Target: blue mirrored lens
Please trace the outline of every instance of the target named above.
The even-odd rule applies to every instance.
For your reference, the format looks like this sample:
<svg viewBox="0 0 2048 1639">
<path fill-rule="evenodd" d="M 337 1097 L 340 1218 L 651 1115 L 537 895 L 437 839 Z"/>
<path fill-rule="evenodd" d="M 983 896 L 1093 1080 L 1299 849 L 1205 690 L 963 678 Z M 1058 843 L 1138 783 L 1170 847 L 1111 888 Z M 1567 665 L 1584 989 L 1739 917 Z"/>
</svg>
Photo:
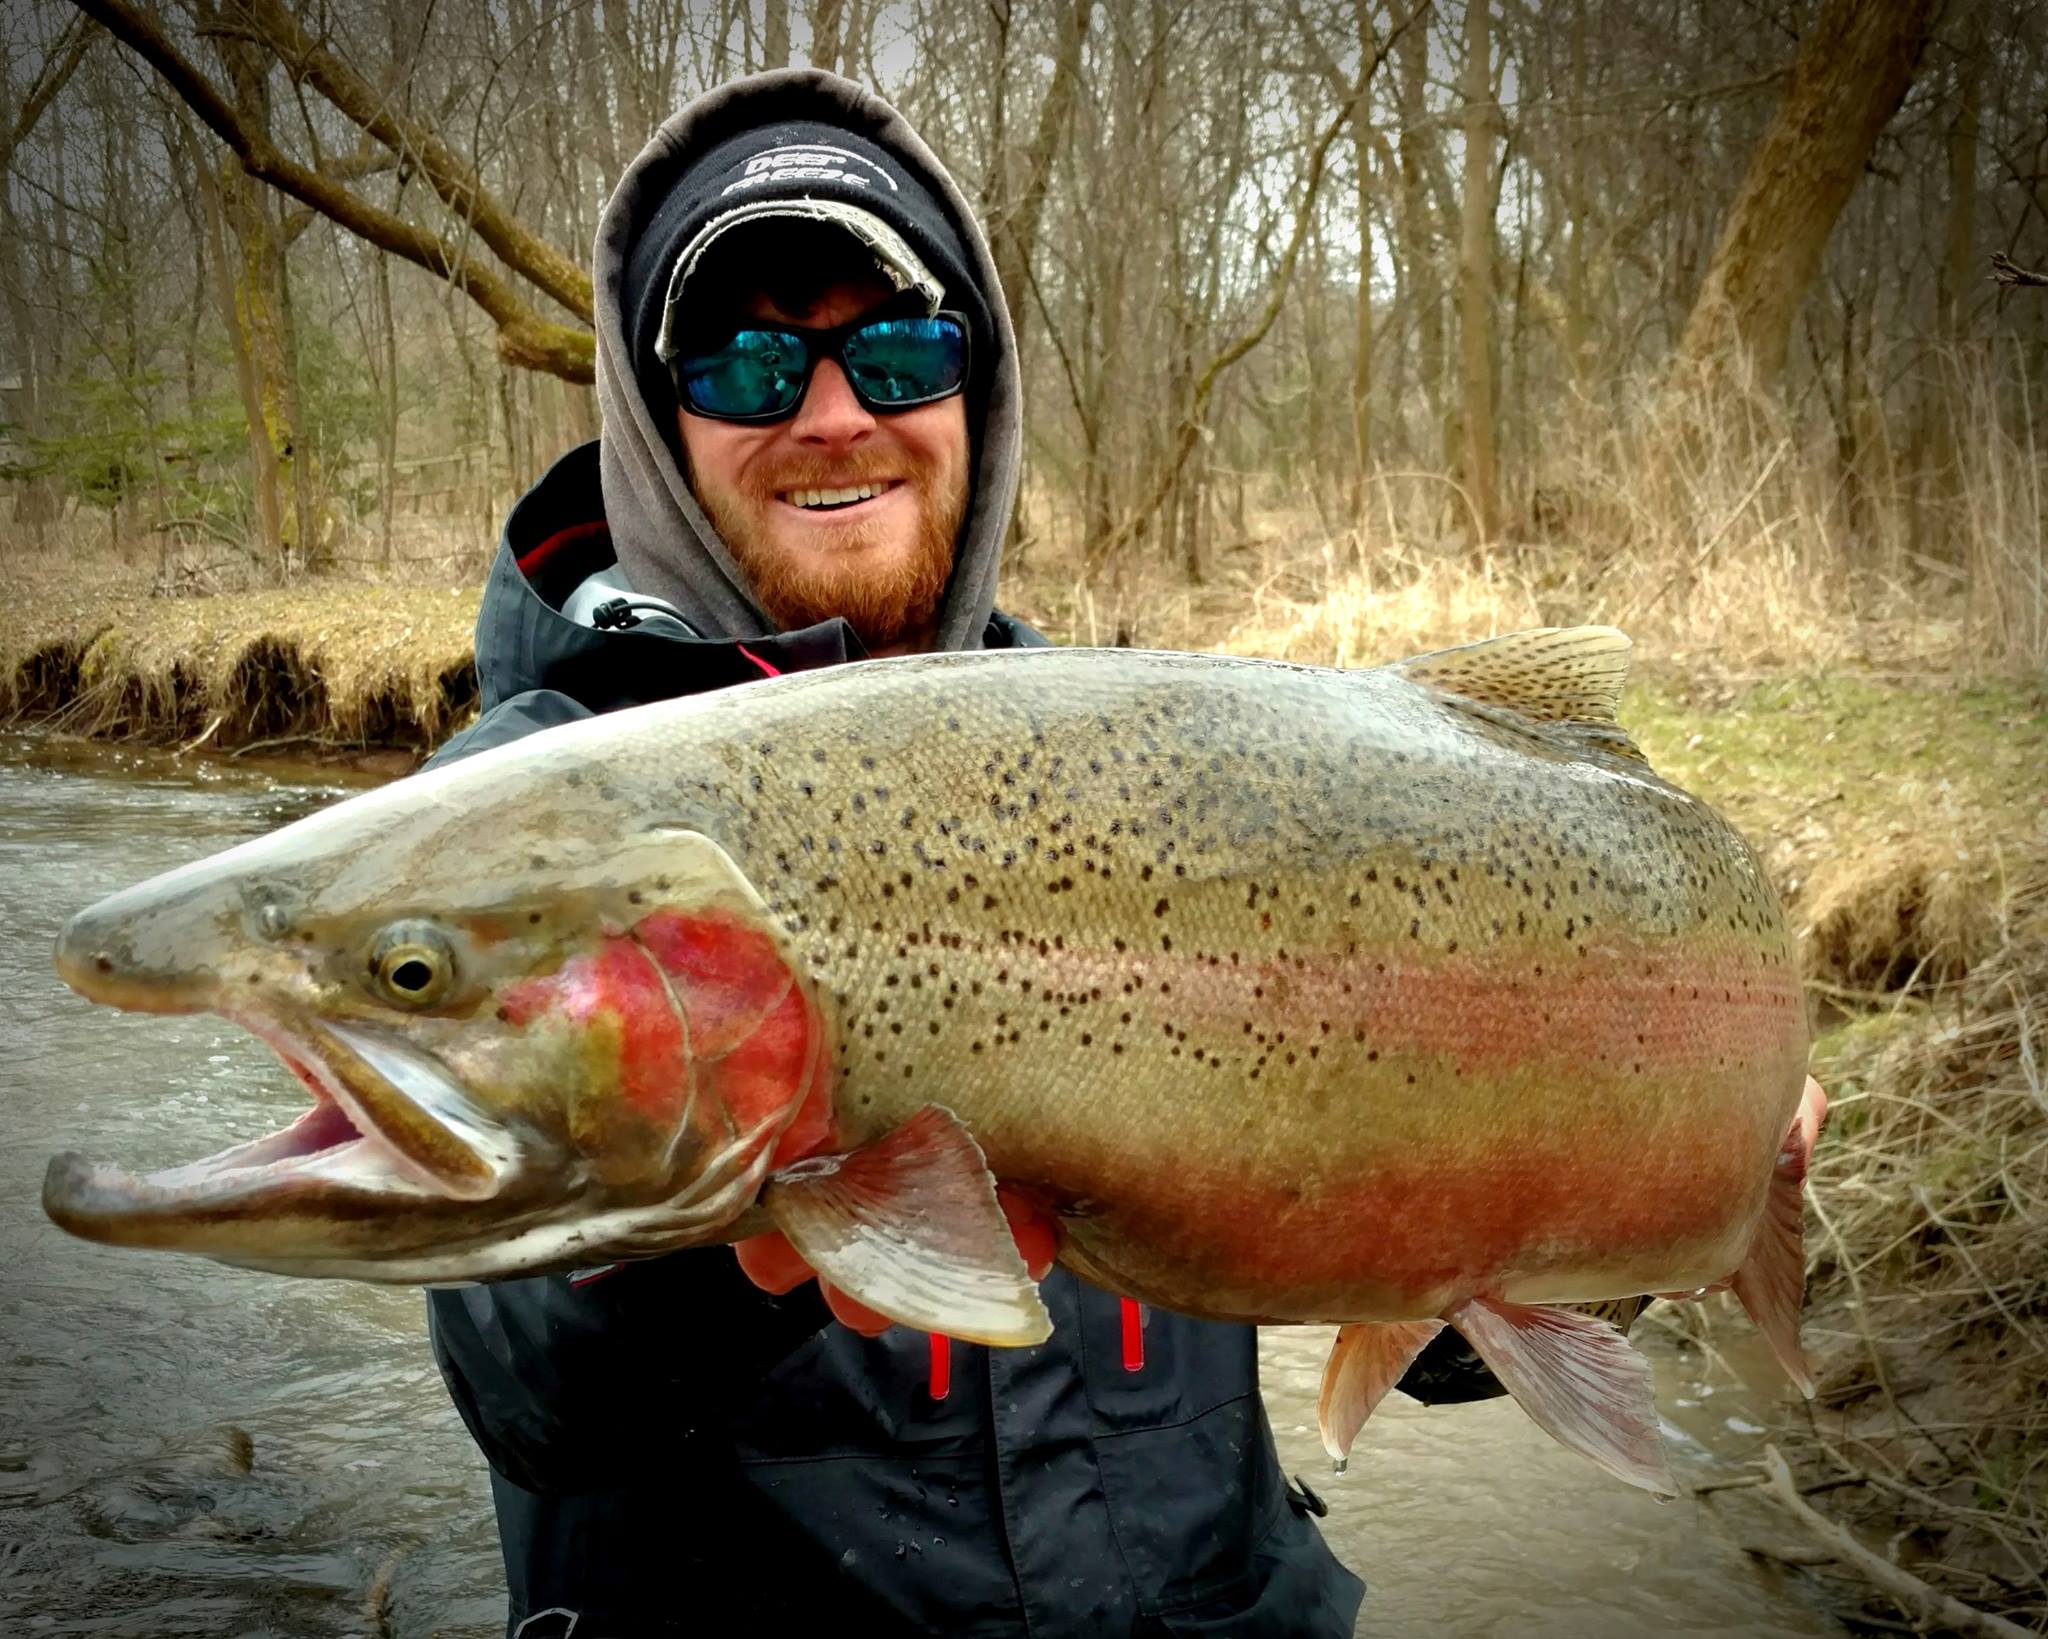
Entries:
<svg viewBox="0 0 2048 1639">
<path fill-rule="evenodd" d="M 946 315 L 882 320 L 862 327 L 846 337 L 841 356 L 856 391 L 875 407 L 916 404 L 948 395 L 961 387 L 965 366 L 965 330 L 957 320 Z"/>
<path fill-rule="evenodd" d="M 712 416 L 757 416 L 783 413 L 795 407 L 805 382 L 806 350 L 800 338 L 779 331 L 741 330 L 715 353 L 686 358 L 680 365 L 681 386 L 691 409 Z"/>
</svg>

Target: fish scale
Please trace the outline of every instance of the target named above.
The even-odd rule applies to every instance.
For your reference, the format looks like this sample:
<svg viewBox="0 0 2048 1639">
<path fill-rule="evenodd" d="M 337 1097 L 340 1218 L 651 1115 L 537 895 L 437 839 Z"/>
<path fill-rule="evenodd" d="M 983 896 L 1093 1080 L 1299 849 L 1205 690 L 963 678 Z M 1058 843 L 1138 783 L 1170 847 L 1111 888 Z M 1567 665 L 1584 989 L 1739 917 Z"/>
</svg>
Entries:
<svg viewBox="0 0 2048 1639">
<path fill-rule="evenodd" d="M 1223 1320 L 1341 1322 L 1321 1411 L 1333 1454 L 1441 1325 L 1455 1325 L 1542 1425 L 1632 1484 L 1668 1490 L 1644 1364 L 1610 1325 L 1573 1308 L 1731 1284 L 1799 1382 L 1800 1184 L 1826 1102 L 1808 1079 L 1800 975 L 1779 905 L 1752 851 L 1708 805 L 1659 779 L 1614 720 L 1628 640 L 1607 628 L 1523 633 L 1359 673 L 1224 657 L 1076 650 L 920 656 L 798 674 L 568 725 L 373 793 L 83 911 L 59 938 L 58 968 L 84 994 L 130 1008 L 223 1011 L 275 1046 L 317 1101 L 286 1133 L 146 1179 L 60 1156 L 45 1185 L 46 1208 L 75 1232 L 308 1274 L 435 1281 L 584 1265 L 780 1230 L 837 1288 L 893 1319 L 991 1343 L 1031 1343 L 1050 1324 L 998 1210 L 996 1182 L 1058 1223 L 1061 1262 L 1124 1296 Z"/>
</svg>

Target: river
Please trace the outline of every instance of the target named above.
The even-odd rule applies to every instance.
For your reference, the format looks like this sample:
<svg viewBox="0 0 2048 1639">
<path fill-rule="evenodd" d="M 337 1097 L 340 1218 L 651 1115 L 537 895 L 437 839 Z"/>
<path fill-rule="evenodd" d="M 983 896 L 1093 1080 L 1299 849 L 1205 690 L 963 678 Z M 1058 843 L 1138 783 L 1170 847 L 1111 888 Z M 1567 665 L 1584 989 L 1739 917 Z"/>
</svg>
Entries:
<svg viewBox="0 0 2048 1639">
<path fill-rule="evenodd" d="M 364 782 L 313 771 L 262 769 L 0 736 L 0 1241 L 0 1626 L 46 1635 L 396 1636 L 483 1639 L 503 1631 L 504 1596 L 483 1466 L 448 1403 L 428 1353 L 417 1292 L 269 1276 L 191 1259 L 121 1253 L 64 1236 L 39 1211 L 40 1176 L 51 1152 L 72 1147 L 138 1167 L 171 1164 L 272 1129 L 304 1108 L 305 1096 L 260 1045 L 212 1017 L 144 1018 L 93 1008 L 60 986 L 48 956 L 62 918 L 109 891 L 309 813 Z M 1372 1586 L 1358 1632 L 1369 1635 L 1841 1634 L 1798 1577 L 1756 1566 L 1729 1534 L 1785 1543 L 1791 1532 L 1747 1496 L 1657 1504 L 1558 1448 L 1507 1401 L 1426 1411 L 1396 1396 L 1373 1418 L 1343 1475 L 1332 1474 L 1313 1427 L 1326 1328 L 1265 1333 L 1265 1392 L 1285 1463 L 1327 1501 L 1326 1535 Z M 1760 1436 L 1748 1391 L 1704 1369 L 1646 1325 L 1675 1473 L 1694 1484 L 1735 1473 Z"/>
</svg>

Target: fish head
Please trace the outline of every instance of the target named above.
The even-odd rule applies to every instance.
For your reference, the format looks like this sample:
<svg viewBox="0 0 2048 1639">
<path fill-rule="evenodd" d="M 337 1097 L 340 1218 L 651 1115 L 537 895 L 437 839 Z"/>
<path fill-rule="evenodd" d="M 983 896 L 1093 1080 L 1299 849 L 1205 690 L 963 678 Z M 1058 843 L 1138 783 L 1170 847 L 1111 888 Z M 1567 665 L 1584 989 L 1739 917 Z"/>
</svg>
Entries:
<svg viewBox="0 0 2048 1639">
<path fill-rule="evenodd" d="M 185 1251 L 287 1273 L 438 1283 L 578 1266 L 728 1239 L 772 1166 L 820 1144 L 830 1123 L 824 1018 L 780 927 L 725 849 L 687 820 L 650 822 L 555 781 L 543 813 L 432 774 L 354 800 L 249 844 L 133 887 L 73 917 L 57 940 L 58 973 L 87 998 L 138 1011 L 218 1013 L 265 1041 L 312 1097 L 313 1107 L 284 1130 L 197 1161 L 141 1175 L 67 1153 L 49 1164 L 43 1205 L 62 1228 L 107 1243 Z"/>
</svg>

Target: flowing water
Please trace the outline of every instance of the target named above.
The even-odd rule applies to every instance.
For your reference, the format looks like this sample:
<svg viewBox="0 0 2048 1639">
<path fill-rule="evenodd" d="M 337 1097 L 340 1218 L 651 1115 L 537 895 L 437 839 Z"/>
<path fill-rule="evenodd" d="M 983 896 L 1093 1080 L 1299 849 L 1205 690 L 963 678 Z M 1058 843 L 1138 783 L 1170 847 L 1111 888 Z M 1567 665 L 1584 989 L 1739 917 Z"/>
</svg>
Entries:
<svg viewBox="0 0 2048 1639">
<path fill-rule="evenodd" d="M 72 1147 L 138 1166 L 163 1166 L 269 1131 L 304 1108 L 304 1093 L 251 1038 L 212 1017 L 143 1018 L 90 1007 L 58 984 L 48 958 L 61 919 L 110 890 L 282 824 L 347 793 L 349 782 L 0 737 L 0 1224 L 0 1631 L 56 1635 L 488 1636 L 503 1631 L 503 1586 L 482 1465 L 444 1395 L 428 1351 L 417 1292 L 268 1276 L 189 1259 L 123 1253 L 65 1237 L 39 1211 L 40 1175 L 51 1152 Z M 1726 1530 L 1781 1543 L 1790 1532 L 1744 1495 L 1657 1505 L 1556 1446 L 1507 1401 L 1425 1411 L 1396 1397 L 1374 1417 L 1343 1475 L 1332 1474 L 1313 1430 L 1326 1328 L 1266 1333 L 1266 1394 L 1285 1463 L 1327 1500 L 1326 1535 L 1372 1585 L 1359 1632 L 1382 1635 L 1834 1634 L 1843 1631 L 1784 1576 L 1756 1569 Z M 1684 1481 L 1726 1476 L 1756 1448 L 1752 1404 L 1738 1385 L 1709 1383 L 1652 1335 L 1675 1470 Z"/>
</svg>

